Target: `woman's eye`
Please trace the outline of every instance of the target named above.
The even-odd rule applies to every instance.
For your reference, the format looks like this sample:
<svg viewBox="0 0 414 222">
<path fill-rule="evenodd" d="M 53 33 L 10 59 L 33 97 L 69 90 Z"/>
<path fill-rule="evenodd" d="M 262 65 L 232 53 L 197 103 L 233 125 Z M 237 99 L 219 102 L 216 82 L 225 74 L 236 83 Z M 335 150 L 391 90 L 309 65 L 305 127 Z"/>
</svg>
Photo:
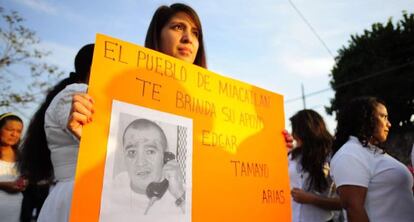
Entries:
<svg viewBox="0 0 414 222">
<path fill-rule="evenodd" d="M 198 38 L 199 36 L 199 31 L 195 30 L 192 32 L 195 37 Z"/>
<path fill-rule="evenodd" d="M 184 28 L 182 24 L 177 24 L 173 26 L 173 29 L 178 30 L 184 30 Z"/>
<path fill-rule="evenodd" d="M 388 120 L 388 115 L 381 114 L 380 117 L 385 120 Z"/>
<path fill-rule="evenodd" d="M 155 150 L 149 149 L 150 150 L 146 150 L 146 154 L 151 155 L 155 154 Z"/>
</svg>

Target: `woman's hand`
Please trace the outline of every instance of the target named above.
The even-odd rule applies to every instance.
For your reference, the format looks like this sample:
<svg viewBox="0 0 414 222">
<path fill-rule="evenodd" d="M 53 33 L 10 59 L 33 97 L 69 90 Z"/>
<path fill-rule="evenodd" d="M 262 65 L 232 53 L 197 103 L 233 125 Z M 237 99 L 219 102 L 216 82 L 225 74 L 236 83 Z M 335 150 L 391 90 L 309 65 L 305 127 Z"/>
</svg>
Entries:
<svg viewBox="0 0 414 222">
<path fill-rule="evenodd" d="M 283 130 L 282 133 L 284 137 L 286 145 L 286 147 L 288 150 L 289 151 L 294 148 L 294 140 L 292 136 L 287 130 Z"/>
<path fill-rule="evenodd" d="M 298 203 L 305 204 L 311 204 L 320 208 L 327 210 L 341 210 L 342 206 L 339 197 L 327 197 L 316 194 L 309 192 L 307 192 L 301 189 L 297 188 L 293 188 L 291 191 L 292 198 Z"/>
<path fill-rule="evenodd" d="M 94 111 L 93 107 L 94 101 L 91 96 L 85 93 L 77 93 L 72 96 L 72 105 L 69 117 L 68 119 L 67 128 L 79 139 L 81 138 L 83 125 L 85 125 L 91 122 Z"/>
<path fill-rule="evenodd" d="M 1 189 L 9 193 L 15 193 L 19 192 L 24 191 L 27 185 L 27 180 L 21 177 L 20 178 L 14 181 L 12 181 L 0 182 L 0 189 Z"/>
<path fill-rule="evenodd" d="M 298 188 L 294 188 L 291 190 L 291 194 L 293 198 L 293 200 L 299 203 L 306 204 L 311 204 L 313 203 L 315 198 L 316 198 L 316 195 L 312 193 L 304 191 L 304 190 Z"/>
</svg>

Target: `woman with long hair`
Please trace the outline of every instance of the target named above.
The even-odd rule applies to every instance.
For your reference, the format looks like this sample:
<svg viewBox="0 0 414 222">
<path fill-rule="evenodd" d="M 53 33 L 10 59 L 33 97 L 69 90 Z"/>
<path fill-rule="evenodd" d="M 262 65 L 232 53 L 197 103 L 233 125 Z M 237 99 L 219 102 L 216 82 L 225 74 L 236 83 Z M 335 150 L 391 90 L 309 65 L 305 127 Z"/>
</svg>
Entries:
<svg viewBox="0 0 414 222">
<path fill-rule="evenodd" d="M 77 54 L 74 62 L 75 72 L 70 73 L 69 77 L 62 80 L 49 91 L 45 99 L 33 116 L 30 123 L 22 144 L 21 159 L 18 165 L 20 173 L 28 179 L 29 184 L 24 193 L 21 218 L 23 222 L 31 220 L 33 216 L 36 219 L 49 191 L 49 186 L 57 178 L 54 178 L 54 171 L 51 158 L 55 157 L 55 153 L 51 155 L 46 137 L 46 133 L 54 132 L 52 128 L 44 130 L 45 122 L 45 117 L 46 111 L 56 96 L 64 90 L 68 85 L 77 84 L 70 87 L 85 88 L 83 85 L 88 82 L 90 66 L 91 66 L 94 44 L 89 44 L 82 47 Z M 37 211 L 35 215 L 33 214 L 33 210 Z M 69 86 L 65 91 L 70 91 Z"/>
<path fill-rule="evenodd" d="M 160 6 L 155 12 L 148 28 L 145 43 L 145 47 L 156 50 L 163 53 L 174 57 L 192 64 L 207 68 L 206 55 L 204 47 L 202 26 L 199 18 L 194 9 L 187 5 L 179 3 L 176 3 L 169 6 Z M 92 120 L 93 108 L 93 98 L 89 95 L 85 93 L 78 93 L 73 96 L 72 109 L 68 124 L 68 128 L 76 137 L 81 138 L 83 125 L 87 124 Z"/>
<path fill-rule="evenodd" d="M 48 186 L 51 181 L 58 181 L 57 185 L 53 189 L 60 189 L 62 186 L 58 184 L 66 180 L 65 175 L 75 171 L 75 166 L 71 163 L 70 159 L 76 159 L 77 154 L 73 145 L 78 143 L 77 138 L 65 136 L 71 134 L 60 129 L 56 121 L 63 123 L 67 120 L 68 115 L 65 116 L 64 110 L 70 109 L 71 101 L 71 93 L 86 89 L 86 84 L 89 78 L 89 72 L 92 60 L 94 44 L 89 44 L 82 47 L 76 55 L 74 64 L 75 68 L 75 72 L 70 73 L 70 76 L 57 84 L 47 95 L 45 100 L 35 113 L 31 120 L 22 145 L 22 155 L 19 164 L 19 170 L 28 180 L 30 185 L 28 190 L 25 194 L 22 211 L 22 221 L 26 221 L 30 220 L 34 209 L 39 211 L 47 194 Z M 55 149 L 57 144 L 65 149 Z M 48 137 L 55 138 L 52 144 Z M 60 160 L 57 166 L 56 160 Z"/>
<path fill-rule="evenodd" d="M 19 159 L 19 153 L 18 146 L 20 141 L 20 137 L 23 129 L 23 122 L 20 117 L 12 113 L 5 113 L 0 115 L 0 220 L 10 222 L 18 222 L 20 217 L 21 205 L 23 197 L 21 192 L 26 188 L 26 180 L 21 177 L 20 176 L 17 170 L 16 163 Z"/>
<path fill-rule="evenodd" d="M 388 113 L 385 103 L 379 99 L 374 97 L 360 97 L 351 101 L 340 110 L 338 118 L 338 122 L 333 149 L 335 153 L 331 162 L 331 173 L 335 182 L 342 204 L 346 210 L 347 216 L 349 222 L 365 222 L 369 221 L 382 222 L 394 221 L 403 222 L 410 222 L 414 221 L 414 215 L 413 178 L 406 166 L 386 153 L 385 149 L 381 147 L 381 143 L 386 141 L 391 125 L 388 119 Z"/>
<path fill-rule="evenodd" d="M 321 116 L 316 112 L 312 110 L 301 110 L 290 118 L 292 129 L 292 135 L 297 144 L 296 148 L 292 149 L 289 155 L 289 174 L 291 187 L 292 203 L 292 213 L 294 222 L 304 221 L 309 222 L 315 222 L 328 221 L 332 220 L 334 215 L 332 210 L 340 210 L 341 206 L 338 198 L 333 196 L 334 186 L 329 175 L 329 162 L 331 151 L 333 138 L 327 130 L 324 122 Z"/>
<path fill-rule="evenodd" d="M 148 29 L 145 46 L 158 51 L 190 63 L 206 68 L 206 61 L 203 40 L 203 34 L 201 24 L 197 13 L 190 7 L 184 4 L 177 3 L 169 6 L 161 6 L 155 12 Z M 83 91 L 78 91 L 78 93 L 73 93 L 72 97 L 69 96 L 65 97 L 73 106 L 62 110 L 62 115 L 69 116 L 67 121 L 63 122 L 57 121 L 56 125 L 61 131 L 72 132 L 72 135 L 67 135 L 64 137 L 81 139 L 83 125 L 87 124 L 92 120 L 93 106 L 93 99 Z M 46 200 L 47 208 L 43 207 L 39 219 L 40 222 L 45 221 L 67 221 L 69 217 L 70 207 L 72 195 L 74 172 L 67 175 L 68 185 L 65 192 L 57 190 L 56 191 L 50 199 L 50 201 Z M 59 148 L 59 144 L 54 140 L 62 139 L 50 134 L 48 138 L 49 147 L 55 146 L 55 150 Z M 75 154 L 72 159 L 65 159 L 75 166 L 77 157 Z M 79 144 L 78 141 L 73 147 L 77 154 Z M 173 167 L 168 171 L 179 170 L 179 167 Z M 60 158 L 66 158 L 64 154 Z M 174 172 L 170 174 L 179 175 Z M 55 167 L 55 175 L 57 174 Z M 68 195 L 60 195 L 64 193 Z"/>
</svg>

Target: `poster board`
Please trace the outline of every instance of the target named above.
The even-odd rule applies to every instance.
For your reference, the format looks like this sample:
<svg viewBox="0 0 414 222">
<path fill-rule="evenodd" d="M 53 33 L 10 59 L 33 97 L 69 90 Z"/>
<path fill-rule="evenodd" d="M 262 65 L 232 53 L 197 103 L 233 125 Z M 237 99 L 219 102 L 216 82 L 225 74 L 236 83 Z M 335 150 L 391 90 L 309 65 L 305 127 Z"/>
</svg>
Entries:
<svg viewBox="0 0 414 222">
<path fill-rule="evenodd" d="M 186 146 L 184 160 L 182 151 L 175 154 L 184 175 L 186 195 L 184 216 L 177 220 L 199 222 L 210 221 L 291 221 L 290 192 L 287 165 L 287 152 L 282 134 L 284 127 L 283 96 L 279 95 L 237 80 L 231 79 L 155 51 L 101 34 L 97 35 L 88 92 L 95 100 L 93 121 L 84 127 L 80 146 L 71 211 L 70 221 L 105 221 L 104 209 L 115 208 L 118 202 L 105 199 L 106 189 L 113 189 L 105 185 L 115 172 L 114 160 L 122 161 L 122 157 L 115 157 L 116 150 L 122 149 L 122 128 L 135 118 L 144 118 L 156 122 L 184 127 L 187 133 L 185 139 Z M 167 214 L 160 213 L 153 220 L 162 219 L 172 221 Z M 174 145 L 172 149 L 177 151 L 179 146 L 177 142 L 168 142 Z M 144 221 L 152 216 L 144 215 L 139 221 Z M 111 207 L 102 207 L 104 202 L 110 203 Z"/>
</svg>

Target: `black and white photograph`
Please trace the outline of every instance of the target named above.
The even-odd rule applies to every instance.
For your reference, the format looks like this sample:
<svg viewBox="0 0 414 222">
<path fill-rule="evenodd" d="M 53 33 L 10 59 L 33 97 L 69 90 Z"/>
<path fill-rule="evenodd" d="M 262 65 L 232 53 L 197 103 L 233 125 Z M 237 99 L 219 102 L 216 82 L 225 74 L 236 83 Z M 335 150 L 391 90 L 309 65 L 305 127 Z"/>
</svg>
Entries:
<svg viewBox="0 0 414 222">
<path fill-rule="evenodd" d="M 192 187 L 191 183 L 192 149 L 192 120 L 184 117 L 114 100 L 112 106 L 110 125 L 101 202 L 100 221 L 167 221 L 191 221 L 191 193 Z"/>
</svg>

